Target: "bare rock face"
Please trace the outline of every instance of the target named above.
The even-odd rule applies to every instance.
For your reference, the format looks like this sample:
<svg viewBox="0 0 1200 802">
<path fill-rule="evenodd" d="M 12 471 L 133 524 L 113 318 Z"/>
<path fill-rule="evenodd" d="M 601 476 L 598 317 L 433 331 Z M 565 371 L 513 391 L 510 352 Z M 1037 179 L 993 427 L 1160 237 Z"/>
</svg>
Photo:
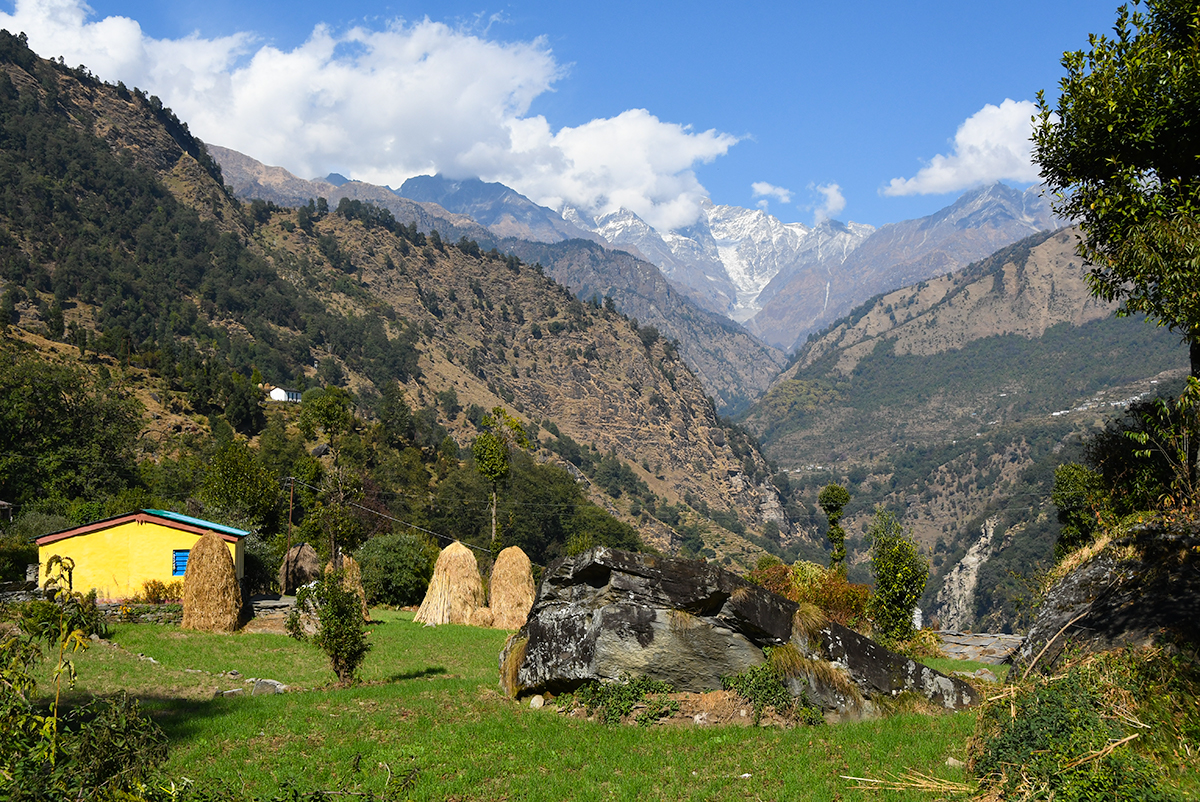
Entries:
<svg viewBox="0 0 1200 802">
<path fill-rule="evenodd" d="M 972 687 L 889 651 L 865 637 L 830 621 L 816 631 L 806 630 L 796 604 L 710 564 L 690 560 L 644 555 L 600 547 L 553 564 L 545 575 L 526 624 L 509 640 L 500 656 L 502 689 L 515 697 L 547 692 L 560 693 L 592 680 L 611 681 L 626 675 L 643 675 L 672 684 L 676 691 L 703 692 L 721 688 L 721 679 L 765 662 L 763 648 L 793 644 L 802 657 L 802 668 L 789 687 L 835 714 L 871 713 L 871 698 L 910 690 L 950 709 L 972 705 L 979 698 Z"/>
<path fill-rule="evenodd" d="M 1128 646 L 1143 647 L 1158 643 L 1172 644 L 1177 648 L 1194 649 L 1200 638 L 1200 531 L 1190 527 L 1179 531 L 1147 528 L 1109 546 L 1052 587 L 1039 607 L 1039 613 L 1022 646 L 1015 652 L 1010 676 L 1021 676 L 1033 667 L 1044 673 L 1052 673 L 1065 656 L 1078 652 L 1100 652 Z"/>
</svg>

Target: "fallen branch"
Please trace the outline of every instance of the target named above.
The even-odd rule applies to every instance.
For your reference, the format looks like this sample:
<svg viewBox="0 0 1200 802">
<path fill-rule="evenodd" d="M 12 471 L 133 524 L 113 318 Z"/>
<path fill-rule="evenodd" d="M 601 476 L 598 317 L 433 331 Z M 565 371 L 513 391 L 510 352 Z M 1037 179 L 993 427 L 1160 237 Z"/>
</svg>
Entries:
<svg viewBox="0 0 1200 802">
<path fill-rule="evenodd" d="M 1064 770 L 1071 769 L 1093 760 L 1099 759 L 1109 754 L 1120 746 L 1139 737 L 1138 732 L 1120 740 L 1110 743 L 1104 748 L 1076 760 L 1062 767 Z"/>
<path fill-rule="evenodd" d="M 1026 669 L 1022 676 L 1022 682 L 1026 679 L 1036 664 L 1058 637 L 1062 635 L 1068 628 L 1087 615 L 1090 610 L 1085 610 L 1084 612 L 1072 619 L 1065 625 L 1050 639 L 1046 643 L 1038 654 Z"/>
</svg>

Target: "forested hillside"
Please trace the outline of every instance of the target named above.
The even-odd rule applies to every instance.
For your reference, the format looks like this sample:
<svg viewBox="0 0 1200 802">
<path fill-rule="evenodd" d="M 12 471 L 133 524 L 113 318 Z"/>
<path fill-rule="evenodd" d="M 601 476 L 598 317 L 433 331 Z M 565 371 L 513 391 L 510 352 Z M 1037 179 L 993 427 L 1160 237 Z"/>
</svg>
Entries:
<svg viewBox="0 0 1200 802">
<path fill-rule="evenodd" d="M 501 542 L 523 544 L 538 563 L 593 541 L 689 550 L 749 567 L 760 551 L 744 538 L 792 530 L 767 478 L 770 471 L 750 439 L 718 418 L 700 383 L 679 357 L 678 344 L 616 312 L 611 302 L 585 303 L 516 256 L 401 224 L 386 210 L 347 198 L 333 206 L 321 198 L 292 209 L 261 201 L 242 205 L 220 182 L 221 171 L 200 142 L 155 98 L 36 57 L 18 36 L 0 35 L 0 254 L 4 336 L 0 498 L 17 505 L 16 535 L 154 504 L 235 519 L 260 529 L 264 556 L 285 536 L 288 477 L 295 478 L 294 522 L 305 538 L 354 544 L 385 531 L 426 532 L 488 546 L 491 485 L 476 468 L 469 449 L 480 432 L 505 430 L 505 409 L 530 437 L 530 447 L 512 446 L 510 470 L 499 486 Z M 91 407 L 126 420 L 109 443 L 68 427 Z M 272 384 L 305 392 L 303 405 L 266 405 L 262 390 Z M 62 401 L 63 416 L 38 416 L 34 387 Z"/>
<path fill-rule="evenodd" d="M 300 179 L 279 167 L 268 167 L 240 153 L 219 147 L 213 149 L 236 196 L 245 201 L 262 200 L 286 206 L 301 204 L 325 192 L 330 199 L 361 200 L 391 211 L 394 217 L 426 234 L 435 229 L 451 241 L 466 236 L 486 249 L 495 248 L 544 265 L 546 273 L 583 300 L 611 297 L 618 312 L 654 327 L 669 339 L 679 340 L 679 351 L 724 416 L 740 412 L 763 393 L 787 362 L 781 352 L 762 343 L 723 316 L 702 309 L 679 292 L 653 264 L 586 239 L 563 239 L 565 232 L 548 230 L 544 224 L 528 231 L 512 223 L 510 206 L 502 201 L 516 195 L 510 190 L 500 196 L 495 208 L 479 204 L 465 206 L 474 211 L 486 211 L 485 219 L 499 222 L 490 230 L 461 214 L 450 213 L 433 202 L 415 202 L 383 187 L 352 181 L 338 184 Z M 555 214 L 522 198 L 517 210 L 543 219 Z M 477 184 L 479 188 L 495 190 L 499 185 Z M 527 239 L 513 235 L 514 231 L 525 231 Z"/>
</svg>

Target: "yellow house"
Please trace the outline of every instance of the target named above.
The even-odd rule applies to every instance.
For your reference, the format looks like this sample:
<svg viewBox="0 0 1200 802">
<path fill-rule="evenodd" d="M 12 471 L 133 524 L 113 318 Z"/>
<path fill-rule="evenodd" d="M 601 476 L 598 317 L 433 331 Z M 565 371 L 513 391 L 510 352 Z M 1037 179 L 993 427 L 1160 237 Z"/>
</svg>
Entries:
<svg viewBox="0 0 1200 802">
<path fill-rule="evenodd" d="M 73 588 L 79 592 L 95 588 L 100 599 L 130 598 L 142 591 L 144 581 L 157 580 L 166 583 L 183 578 L 188 556 L 193 545 L 207 531 L 214 531 L 227 542 L 240 581 L 244 572 L 244 538 L 249 532 L 169 511 L 146 509 L 103 520 L 79 527 L 45 535 L 36 540 L 39 550 L 40 580 L 45 583 L 47 562 L 54 554 L 74 560 Z"/>
</svg>

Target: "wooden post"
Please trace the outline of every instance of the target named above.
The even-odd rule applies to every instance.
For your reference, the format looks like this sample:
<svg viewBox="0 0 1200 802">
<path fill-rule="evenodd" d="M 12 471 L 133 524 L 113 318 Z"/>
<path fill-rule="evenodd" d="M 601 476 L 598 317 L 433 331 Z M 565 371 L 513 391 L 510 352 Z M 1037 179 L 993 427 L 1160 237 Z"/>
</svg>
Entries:
<svg viewBox="0 0 1200 802">
<path fill-rule="evenodd" d="M 294 477 L 288 477 L 289 483 L 289 511 L 288 522 L 287 549 L 289 553 L 292 546 L 292 521 L 294 498 Z"/>
</svg>

